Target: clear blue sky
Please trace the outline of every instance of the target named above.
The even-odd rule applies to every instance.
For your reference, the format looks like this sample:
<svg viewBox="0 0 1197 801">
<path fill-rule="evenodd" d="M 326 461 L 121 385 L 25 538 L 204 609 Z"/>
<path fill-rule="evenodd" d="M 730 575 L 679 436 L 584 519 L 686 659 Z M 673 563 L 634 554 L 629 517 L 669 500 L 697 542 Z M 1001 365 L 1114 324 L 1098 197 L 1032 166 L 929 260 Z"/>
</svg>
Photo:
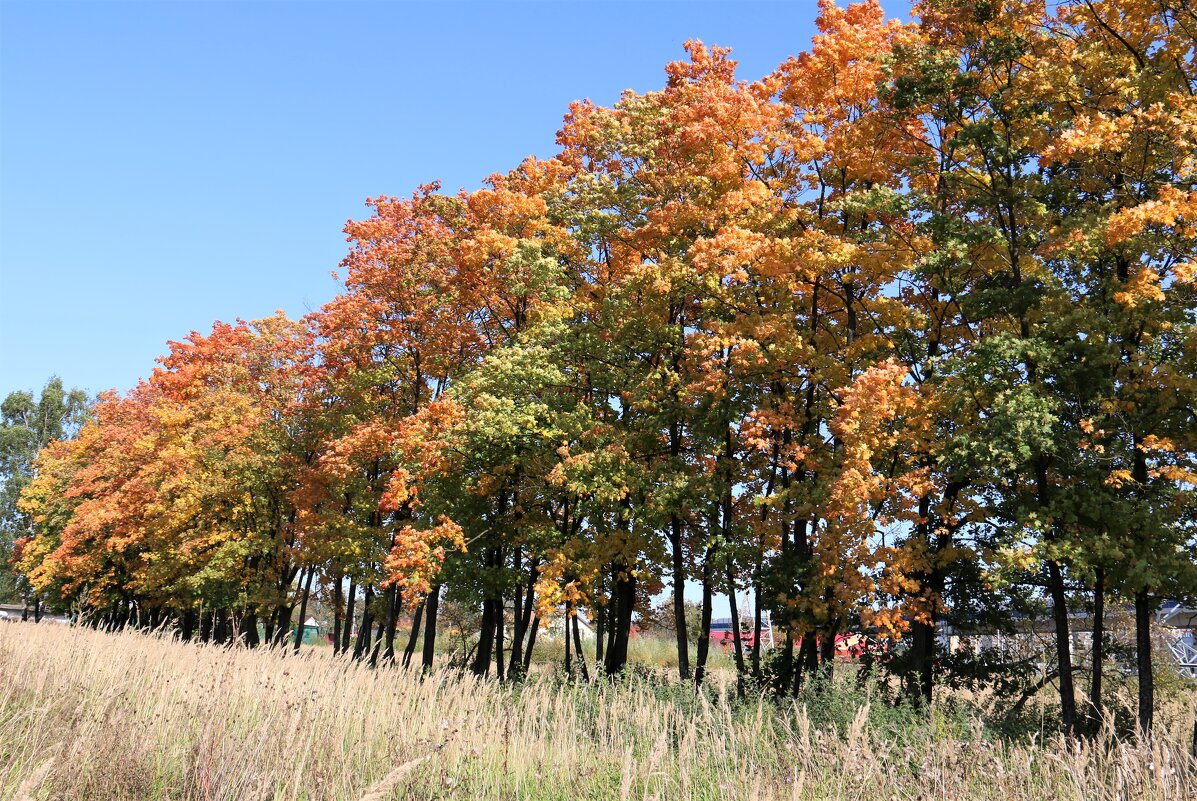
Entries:
<svg viewBox="0 0 1197 801">
<path fill-rule="evenodd" d="M 527 154 L 553 155 L 555 134 L 570 100 L 586 97 L 608 105 L 626 88 L 646 91 L 661 88 L 665 63 L 683 56 L 681 44 L 690 37 L 733 47 L 744 78 L 757 78 L 809 44 L 816 12 L 815 0 L 771 2 L 287 3 L 194 2 L 76 3 L 0 0 L 0 396 L 14 389 L 38 389 L 52 373 L 88 390 L 126 389 L 149 372 L 167 342 L 221 319 L 262 317 L 279 307 L 295 317 L 327 301 L 339 288 L 330 276 L 347 248 L 340 230 L 348 218 L 363 216 L 366 196 L 409 194 L 417 184 L 439 178 L 447 188 L 474 187 L 489 173 L 512 168 Z M 905 14 L 906 2 L 889 0 L 887 11 Z"/>
</svg>

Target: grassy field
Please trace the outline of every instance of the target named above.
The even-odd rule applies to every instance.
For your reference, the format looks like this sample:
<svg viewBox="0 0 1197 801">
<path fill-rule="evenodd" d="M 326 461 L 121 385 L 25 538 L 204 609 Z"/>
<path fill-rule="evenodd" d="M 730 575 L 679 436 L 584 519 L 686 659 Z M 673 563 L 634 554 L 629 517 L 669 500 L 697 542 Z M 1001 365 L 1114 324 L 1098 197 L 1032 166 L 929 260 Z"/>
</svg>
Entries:
<svg viewBox="0 0 1197 801">
<path fill-rule="evenodd" d="M 184 644 L 132 632 L 113 634 L 65 626 L 0 625 L 0 796 L 6 799 L 230 799 L 659 799 L 1059 799 L 1191 799 L 1197 797 L 1197 765 L 1187 752 L 1193 709 L 1187 696 L 1170 700 L 1161 711 L 1160 736 L 1152 743 L 1106 737 L 1069 744 L 1047 734 L 1004 740 L 984 728 L 973 712 L 984 704 L 946 704 L 925 716 L 871 702 L 847 680 L 820 703 L 737 702 L 727 696 L 728 675 L 717 672 L 710 697 L 641 676 L 608 686 L 578 685 L 543 675 L 515 689 L 442 672 L 425 678 L 396 669 L 370 670 L 333 659 L 325 649 L 307 649 L 302 655 Z"/>
</svg>

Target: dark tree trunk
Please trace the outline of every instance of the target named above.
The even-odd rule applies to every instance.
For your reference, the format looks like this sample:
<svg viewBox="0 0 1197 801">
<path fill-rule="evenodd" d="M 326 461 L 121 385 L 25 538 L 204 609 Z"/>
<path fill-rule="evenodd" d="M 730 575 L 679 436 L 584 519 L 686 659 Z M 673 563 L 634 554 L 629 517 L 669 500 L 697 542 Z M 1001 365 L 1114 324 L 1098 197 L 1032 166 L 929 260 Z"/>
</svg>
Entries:
<svg viewBox="0 0 1197 801">
<path fill-rule="evenodd" d="M 292 605 L 280 605 L 275 610 L 274 618 L 272 622 L 272 635 L 270 641 L 270 645 L 275 646 L 288 646 L 290 642 L 290 628 L 293 609 Z"/>
<path fill-rule="evenodd" d="M 256 612 L 251 611 L 242 618 L 241 623 L 243 639 L 247 647 L 256 648 L 260 643 L 260 639 L 258 629 L 258 620 Z"/>
<path fill-rule="evenodd" d="M 227 610 L 222 608 L 217 612 L 215 624 L 215 634 L 214 639 L 217 644 L 224 644 L 227 642 L 229 633 L 229 622 Z M 122 625 L 126 621 L 122 620 Z M 127 608 L 125 612 L 127 616 Z"/>
<path fill-rule="evenodd" d="M 820 643 L 820 664 L 823 678 L 829 681 L 833 676 L 835 658 L 836 640 L 838 632 L 838 621 L 833 620 L 831 625 L 824 635 Z"/>
<path fill-rule="evenodd" d="M 371 605 L 373 598 L 373 588 L 371 584 L 367 584 L 363 595 L 362 606 L 362 619 L 354 645 L 353 660 L 361 660 L 369 649 L 372 632 L 373 619 Z"/>
<path fill-rule="evenodd" d="M 590 680 L 585 657 L 582 647 L 580 632 L 576 609 L 572 621 L 573 636 L 576 654 L 581 674 L 584 681 L 588 682 Z"/>
<path fill-rule="evenodd" d="M 914 707 L 929 707 L 932 700 L 934 678 L 933 673 L 933 666 L 935 643 L 935 623 L 932 610 L 927 610 L 930 620 L 915 620 L 912 624 L 911 671 L 908 686 L 909 695 Z M 919 497 L 918 515 L 920 521 L 917 527 L 918 536 L 929 553 L 931 549 L 931 499 L 929 494 L 925 493 Z M 924 573 L 917 576 L 920 592 L 926 595 L 929 590 L 929 576 Z M 927 598 L 928 603 L 933 605 L 934 601 Z"/>
<path fill-rule="evenodd" d="M 522 640 L 524 635 L 522 628 L 523 620 L 523 595 L 518 577 L 522 567 L 522 548 L 518 546 L 514 549 L 513 560 L 513 568 L 516 578 L 513 594 L 512 641 L 508 657 L 507 674 L 512 680 L 517 680 L 519 676 L 519 670 L 517 666 L 521 661 Z"/>
<path fill-rule="evenodd" d="M 344 619 L 341 646 L 340 651 L 343 655 L 349 652 L 349 648 L 352 638 L 352 633 L 356 601 L 357 587 L 355 577 L 351 577 L 346 603 L 346 609 Z"/>
<path fill-rule="evenodd" d="M 753 641 L 751 655 L 751 674 L 755 682 L 759 682 L 761 675 L 760 664 L 762 629 L 762 611 L 759 579 L 754 583 L 753 602 L 754 607 L 753 628 Z M 757 575 L 759 576 L 760 568 L 758 564 Z"/>
<path fill-rule="evenodd" d="M 674 625 L 675 629 L 679 676 L 683 682 L 691 679 L 691 670 L 689 661 L 688 634 L 684 598 L 685 572 L 683 546 L 683 525 L 679 516 L 672 513 L 670 523 L 670 537 L 673 583 L 672 592 Z"/>
<path fill-rule="evenodd" d="M 800 691 L 805 675 L 816 670 L 818 665 L 818 645 L 817 636 L 813 626 L 808 623 L 802 631 L 798 648 L 797 662 L 793 671 L 791 692 L 796 696 Z M 802 572 L 809 569 L 812 556 L 809 531 L 812 523 L 804 517 L 794 520 L 794 551 L 799 567 L 798 579 L 805 586 L 808 577 Z M 808 406 L 811 401 L 808 396 Z"/>
<path fill-rule="evenodd" d="M 566 613 L 563 623 L 564 643 L 564 671 L 567 679 L 572 678 L 571 642 L 569 620 L 569 611 L 572 605 L 567 604 Z"/>
<path fill-rule="evenodd" d="M 708 546 L 705 553 L 702 568 L 702 594 L 700 624 L 700 630 L 697 645 L 697 661 L 694 674 L 695 689 L 700 688 L 705 677 L 707 660 L 709 651 L 712 609 L 711 568 L 712 549 Z"/>
<path fill-rule="evenodd" d="M 481 625 L 472 668 L 472 672 L 478 676 L 484 676 L 488 673 L 493 651 L 495 624 L 493 602 L 489 599 L 485 599 L 483 604 Z"/>
<path fill-rule="evenodd" d="M 1148 588 L 1144 587 L 1135 594 L 1136 661 L 1138 676 L 1138 720 L 1140 733 L 1145 737 L 1151 734 L 1153 724 L 1154 704 L 1154 685 L 1152 661 L 1151 622 L 1151 598 Z"/>
<path fill-rule="evenodd" d="M 636 581 L 631 572 L 631 566 L 625 565 L 616 571 L 614 591 L 615 613 L 612 622 L 612 638 L 606 657 L 604 670 L 607 675 L 618 675 L 625 669 L 627 658 L 631 624 L 635 601 Z"/>
<path fill-rule="evenodd" d="M 293 645 L 294 652 L 299 652 L 301 646 L 307 617 L 307 606 L 313 579 L 316 571 L 314 566 L 308 569 L 306 578 L 302 592 L 299 609 L 299 619 L 297 625 Z"/>
<path fill-rule="evenodd" d="M 273 636 L 271 641 L 271 645 L 279 646 L 287 644 L 290 633 L 290 629 L 293 606 L 288 604 L 280 607 L 276 609 L 276 619 L 274 623 Z"/>
<path fill-rule="evenodd" d="M 607 620 L 608 626 L 605 649 L 604 666 L 604 671 L 606 664 L 606 654 L 610 653 L 614 646 L 616 632 L 615 617 L 615 600 L 613 596 L 609 601 Z"/>
<path fill-rule="evenodd" d="M 1071 736 L 1075 733 L 1076 719 L 1075 698 L 1071 650 L 1071 642 L 1064 580 L 1060 564 L 1053 560 L 1047 562 L 1049 577 L 1049 591 L 1052 600 L 1060 700 L 1062 729 L 1067 736 Z"/>
<path fill-rule="evenodd" d="M 383 615 L 377 622 L 376 629 L 373 640 L 369 648 L 370 654 L 369 661 L 369 665 L 372 669 L 377 667 L 378 662 L 386 631 L 387 616 Z"/>
<path fill-rule="evenodd" d="M 787 628 L 785 635 L 781 660 L 782 666 L 775 680 L 775 691 L 779 696 L 788 692 L 794 687 L 794 675 L 796 671 L 795 656 L 795 644 L 792 632 Z"/>
<path fill-rule="evenodd" d="M 606 623 L 608 611 L 606 606 L 598 606 L 595 611 L 596 617 L 596 626 L 595 630 L 596 638 L 596 643 L 595 647 L 596 651 L 595 661 L 596 667 L 596 673 L 601 672 L 604 663 L 605 647 Z"/>
<path fill-rule="evenodd" d="M 482 676 L 487 675 L 493 656 L 497 612 L 496 608 L 497 604 L 493 598 L 488 597 L 483 600 L 482 618 L 478 642 L 472 667 L 472 671 L 475 675 Z M 498 567 L 499 559 L 498 549 L 491 548 L 486 551 L 484 558 L 484 566 L 488 576 L 493 574 L 493 569 Z"/>
<path fill-rule="evenodd" d="M 1104 621 L 1105 575 L 1104 567 L 1097 567 L 1095 573 L 1094 600 L 1094 608 L 1092 628 L 1091 669 L 1089 714 L 1091 725 L 1091 730 L 1094 734 L 1100 730 L 1103 712 L 1102 689 L 1104 653 Z"/>
<path fill-rule="evenodd" d="M 932 699 L 933 683 L 934 679 L 932 669 L 934 646 L 934 626 L 925 622 L 916 621 L 911 624 L 912 636 L 911 654 L 912 662 L 908 686 L 910 699 L 916 708 L 929 706 Z"/>
<path fill-rule="evenodd" d="M 797 664 L 794 677 L 793 691 L 795 695 L 800 691 L 804 677 L 809 673 L 813 674 L 818 668 L 819 642 L 816 633 L 811 630 L 803 633 L 800 643 Z"/>
<path fill-rule="evenodd" d="M 540 619 L 538 614 L 533 620 L 529 630 L 528 643 L 523 659 L 523 671 L 525 675 L 528 673 L 533 655 L 534 648 L 538 632 L 540 628 Z"/>
<path fill-rule="evenodd" d="M 505 608 L 503 600 L 499 599 L 495 603 L 495 663 L 496 675 L 501 682 L 505 680 L 504 642 L 505 638 Z"/>
<path fill-rule="evenodd" d="M 201 609 L 200 626 L 200 640 L 206 643 L 212 640 L 214 617 L 213 613 L 209 612 L 203 612 Z"/>
<path fill-rule="evenodd" d="M 388 590 L 388 606 L 385 633 L 384 660 L 389 663 L 394 661 L 395 647 L 395 639 L 398 613 L 401 601 L 397 585 L 392 585 Z"/>
<path fill-rule="evenodd" d="M 435 653 L 435 644 L 440 591 L 440 584 L 431 587 L 425 606 L 425 620 L 424 637 L 422 653 L 422 669 L 427 672 L 433 668 Z"/>
<path fill-rule="evenodd" d="M 530 563 L 530 574 L 526 592 L 522 604 L 517 604 L 517 611 L 513 622 L 514 628 L 513 639 L 508 670 L 508 675 L 512 680 L 516 680 L 522 676 L 524 671 L 524 638 L 528 636 L 533 612 L 535 596 L 535 583 L 538 563 L 538 559 L 533 558 Z M 519 595 L 517 590 L 517 601 Z"/>
<path fill-rule="evenodd" d="M 192 609 L 187 609 L 182 613 L 180 621 L 180 633 L 182 641 L 189 641 L 194 637 L 197 619 L 197 613 Z"/>
<path fill-rule="evenodd" d="M 416 648 L 423 614 L 428 599 L 424 599 L 418 606 L 413 616 L 411 631 L 408 642 L 405 648 L 402 663 L 403 667 L 409 667 Z"/>
<path fill-rule="evenodd" d="M 337 655 L 341 649 L 342 621 L 343 617 L 342 606 L 342 600 L 343 591 L 342 586 L 343 576 L 338 575 L 335 580 L 334 585 L 334 599 L 333 603 L 334 611 L 334 622 L 332 642 L 333 654 Z"/>
<path fill-rule="evenodd" d="M 746 670 L 742 643 L 740 619 L 736 596 L 734 577 L 729 563 L 726 570 L 727 588 L 730 611 L 737 681 L 737 696 L 742 697 L 745 689 L 744 683 Z"/>
</svg>

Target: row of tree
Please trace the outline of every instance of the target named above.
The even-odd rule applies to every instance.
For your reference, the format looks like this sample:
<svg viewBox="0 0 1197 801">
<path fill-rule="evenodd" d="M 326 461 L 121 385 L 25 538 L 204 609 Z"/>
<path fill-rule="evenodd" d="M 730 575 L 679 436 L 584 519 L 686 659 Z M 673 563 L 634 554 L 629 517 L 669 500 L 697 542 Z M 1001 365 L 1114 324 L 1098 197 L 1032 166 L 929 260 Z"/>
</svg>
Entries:
<svg viewBox="0 0 1197 801">
<path fill-rule="evenodd" d="M 184 635 L 281 638 L 314 591 L 334 604 L 337 648 L 394 657 L 397 618 L 411 609 L 431 665 L 442 595 L 482 611 L 471 668 L 513 679 L 525 669 L 539 620 L 585 610 L 598 623 L 598 661 L 608 674 L 624 668 L 633 617 L 664 592 L 672 599 L 680 678 L 703 681 L 714 596 L 752 597 L 758 635 L 764 610 L 786 634 L 771 665 L 735 638 L 737 671 L 786 693 L 834 658 L 835 633 L 862 628 L 905 643 L 911 697 L 930 700 L 937 674 L 936 624 L 946 619 L 982 626 L 996 610 L 1049 606 L 1054 617 L 1063 727 L 1078 726 L 1068 603 L 1087 594 L 1099 610 L 1089 708 L 1101 712 L 1101 609 L 1108 595 L 1135 604 L 1143 728 L 1151 726 L 1150 615 L 1162 599 L 1193 595 L 1197 429 L 1197 265 L 1197 14 L 1176 0 L 923 0 L 909 23 L 886 20 L 877 2 L 821 6 L 813 46 L 757 82 L 738 80 L 728 51 L 691 42 L 659 92 L 626 94 L 612 107 L 574 103 L 558 136 L 560 155 L 490 177 L 482 190 L 446 195 L 433 183 L 405 199 L 375 198 L 370 218 L 349 223 L 344 292 L 307 319 L 224 324 L 175 344 L 149 379 L 124 395 L 105 394 L 79 436 L 47 447 L 21 505 L 35 532 L 17 543 L 16 565 L 39 594 L 107 621 L 176 622 Z M 697 653 L 686 635 L 685 583 L 702 587 Z"/>
</svg>

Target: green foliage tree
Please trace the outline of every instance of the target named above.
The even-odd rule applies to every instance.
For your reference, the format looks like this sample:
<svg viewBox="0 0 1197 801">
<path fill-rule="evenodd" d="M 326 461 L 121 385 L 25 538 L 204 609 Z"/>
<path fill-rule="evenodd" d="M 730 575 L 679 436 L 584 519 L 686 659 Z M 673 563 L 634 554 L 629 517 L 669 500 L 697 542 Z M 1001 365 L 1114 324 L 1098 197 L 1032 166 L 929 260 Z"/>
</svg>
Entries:
<svg viewBox="0 0 1197 801">
<path fill-rule="evenodd" d="M 73 437 L 87 418 L 92 401 L 84 390 L 65 388 L 60 378 L 52 377 L 37 396 L 28 391 L 16 391 L 9 394 L 0 405 L 0 602 L 12 603 L 22 598 L 28 588 L 11 569 L 12 548 L 15 540 L 32 532 L 33 524 L 28 515 L 22 512 L 18 505 L 21 494 L 33 479 L 36 455 L 52 442 Z"/>
</svg>

